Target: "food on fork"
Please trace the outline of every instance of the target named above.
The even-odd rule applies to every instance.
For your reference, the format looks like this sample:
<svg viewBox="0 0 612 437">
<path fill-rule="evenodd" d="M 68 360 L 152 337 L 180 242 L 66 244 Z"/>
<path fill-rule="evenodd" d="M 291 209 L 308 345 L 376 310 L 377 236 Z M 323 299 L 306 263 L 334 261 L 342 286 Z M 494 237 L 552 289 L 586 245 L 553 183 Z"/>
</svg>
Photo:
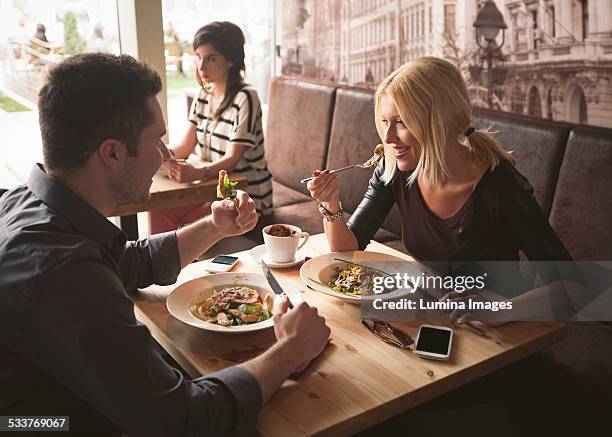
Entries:
<svg viewBox="0 0 612 437">
<path fill-rule="evenodd" d="M 220 170 L 217 189 L 217 197 L 220 199 L 231 199 L 235 198 L 237 194 L 235 187 L 239 182 L 231 182 L 225 170 Z"/>
<path fill-rule="evenodd" d="M 355 164 L 332 170 L 325 170 L 324 172 L 328 174 L 333 174 L 338 173 L 355 168 L 360 168 L 364 169 L 367 168 L 376 167 L 380 161 L 384 158 L 384 148 L 383 144 L 379 144 L 375 147 L 373 156 L 363 163 L 359 164 Z M 299 181 L 302 183 L 306 183 L 314 178 L 314 176 L 310 176 Z"/>
<path fill-rule="evenodd" d="M 365 164 L 364 162 L 364 166 L 375 167 L 377 166 L 380 159 L 384 157 L 384 148 L 383 144 L 379 144 L 375 147 L 373 155 Z"/>
</svg>

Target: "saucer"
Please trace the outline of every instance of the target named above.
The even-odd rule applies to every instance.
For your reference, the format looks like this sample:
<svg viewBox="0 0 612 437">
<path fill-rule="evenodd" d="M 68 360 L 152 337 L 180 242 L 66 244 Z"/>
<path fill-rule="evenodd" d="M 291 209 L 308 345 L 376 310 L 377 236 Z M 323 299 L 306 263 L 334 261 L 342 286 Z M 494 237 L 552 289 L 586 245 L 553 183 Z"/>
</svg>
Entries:
<svg viewBox="0 0 612 437">
<path fill-rule="evenodd" d="M 261 263 L 262 258 L 265 263 L 270 267 L 275 268 L 283 268 L 290 267 L 294 266 L 303 262 L 305 258 L 305 253 L 301 250 L 297 251 L 296 256 L 294 260 L 289 262 L 281 263 L 270 261 L 268 259 L 266 252 L 265 244 L 261 244 L 251 249 L 250 254 L 253 259 L 258 263 Z"/>
</svg>

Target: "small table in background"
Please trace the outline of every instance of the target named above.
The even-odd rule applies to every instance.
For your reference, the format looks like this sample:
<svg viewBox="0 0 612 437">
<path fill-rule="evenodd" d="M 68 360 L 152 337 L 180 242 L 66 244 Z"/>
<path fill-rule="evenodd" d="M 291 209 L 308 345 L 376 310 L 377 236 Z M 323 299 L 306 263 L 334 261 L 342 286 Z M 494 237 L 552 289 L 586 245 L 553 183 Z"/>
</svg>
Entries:
<svg viewBox="0 0 612 437">
<path fill-rule="evenodd" d="M 165 172 L 161 171 L 153 176 L 153 183 L 150 190 L 151 196 L 149 200 L 145 202 L 125 204 L 117 207 L 109 216 L 119 216 L 121 228 L 129 240 L 134 240 L 138 238 L 138 232 L 137 213 L 180 207 L 195 205 L 212 201 L 216 199 L 216 191 L 218 180 L 214 178 L 194 183 L 179 183 L 169 179 Z M 237 188 L 244 189 L 247 185 L 247 179 L 243 175 L 230 173 L 229 177 L 233 182 L 238 182 Z"/>
</svg>

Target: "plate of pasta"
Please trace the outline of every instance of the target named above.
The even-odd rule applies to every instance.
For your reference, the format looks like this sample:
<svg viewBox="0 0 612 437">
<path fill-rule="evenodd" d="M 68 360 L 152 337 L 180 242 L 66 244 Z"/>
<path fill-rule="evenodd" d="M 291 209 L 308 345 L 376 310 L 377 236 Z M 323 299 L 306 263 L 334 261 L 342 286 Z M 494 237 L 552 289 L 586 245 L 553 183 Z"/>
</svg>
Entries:
<svg viewBox="0 0 612 437">
<path fill-rule="evenodd" d="M 277 296 L 270 289 L 264 276 L 260 274 L 250 273 L 221 273 L 193 279 L 179 286 L 171 292 L 166 303 L 169 313 L 179 320 L 189 325 L 205 330 L 228 333 L 238 333 L 258 331 L 273 326 L 274 304 Z"/>
<path fill-rule="evenodd" d="M 375 295 L 375 282 L 380 278 L 406 273 L 419 276 L 420 272 L 416 266 L 408 261 L 388 254 L 365 251 L 353 251 L 351 252 L 334 252 L 313 258 L 302 265 L 300 272 L 301 279 L 310 288 L 353 304 L 359 304 L 363 298 Z M 386 289 L 382 293 L 386 293 L 397 290 Z"/>
</svg>

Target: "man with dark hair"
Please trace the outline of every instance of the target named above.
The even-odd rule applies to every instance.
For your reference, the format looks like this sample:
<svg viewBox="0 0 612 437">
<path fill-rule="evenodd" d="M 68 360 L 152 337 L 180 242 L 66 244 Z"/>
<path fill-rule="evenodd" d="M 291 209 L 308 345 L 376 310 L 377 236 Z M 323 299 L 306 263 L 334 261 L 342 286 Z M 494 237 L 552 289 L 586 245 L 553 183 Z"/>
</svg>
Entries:
<svg viewBox="0 0 612 437">
<path fill-rule="evenodd" d="M 48 169 L 69 170 L 82 167 L 90 156 L 106 138 L 112 138 L 126 144 L 128 156 L 137 156 L 137 145 L 139 134 L 145 127 L 153 122 L 154 114 L 143 105 L 146 98 L 155 96 L 160 92 L 162 87 L 160 78 L 155 71 L 129 56 L 110 56 L 106 54 L 76 55 L 49 72 L 48 80 L 39 92 L 39 121 L 44 147 L 44 160 Z"/>
<path fill-rule="evenodd" d="M 130 57 L 101 54 L 84 54 L 69 58 L 52 71 L 38 98 L 45 164 L 36 164 L 27 183 L 4 194 L 0 199 L 0 415 L 70 415 L 70 429 L 112 435 L 124 432 L 132 436 L 253 435 L 258 411 L 295 368 L 319 354 L 328 340 L 329 329 L 315 309 L 302 302 L 289 312 L 286 298 L 274 314 L 277 344 L 255 359 L 196 380 L 186 380 L 160 357 L 149 331 L 136 321 L 128 291 L 155 283 L 163 285 L 174 283 L 180 270 L 224 236 L 239 235 L 252 229 L 258 220 L 252 200 L 240 190 L 236 199 L 212 203 L 212 215 L 179 230 L 136 241 L 126 241 L 124 234 L 105 218 L 118 204 L 148 200 L 152 178 L 167 151 L 161 139 L 167 130 L 156 95 L 162 87 L 157 73 Z"/>
</svg>

